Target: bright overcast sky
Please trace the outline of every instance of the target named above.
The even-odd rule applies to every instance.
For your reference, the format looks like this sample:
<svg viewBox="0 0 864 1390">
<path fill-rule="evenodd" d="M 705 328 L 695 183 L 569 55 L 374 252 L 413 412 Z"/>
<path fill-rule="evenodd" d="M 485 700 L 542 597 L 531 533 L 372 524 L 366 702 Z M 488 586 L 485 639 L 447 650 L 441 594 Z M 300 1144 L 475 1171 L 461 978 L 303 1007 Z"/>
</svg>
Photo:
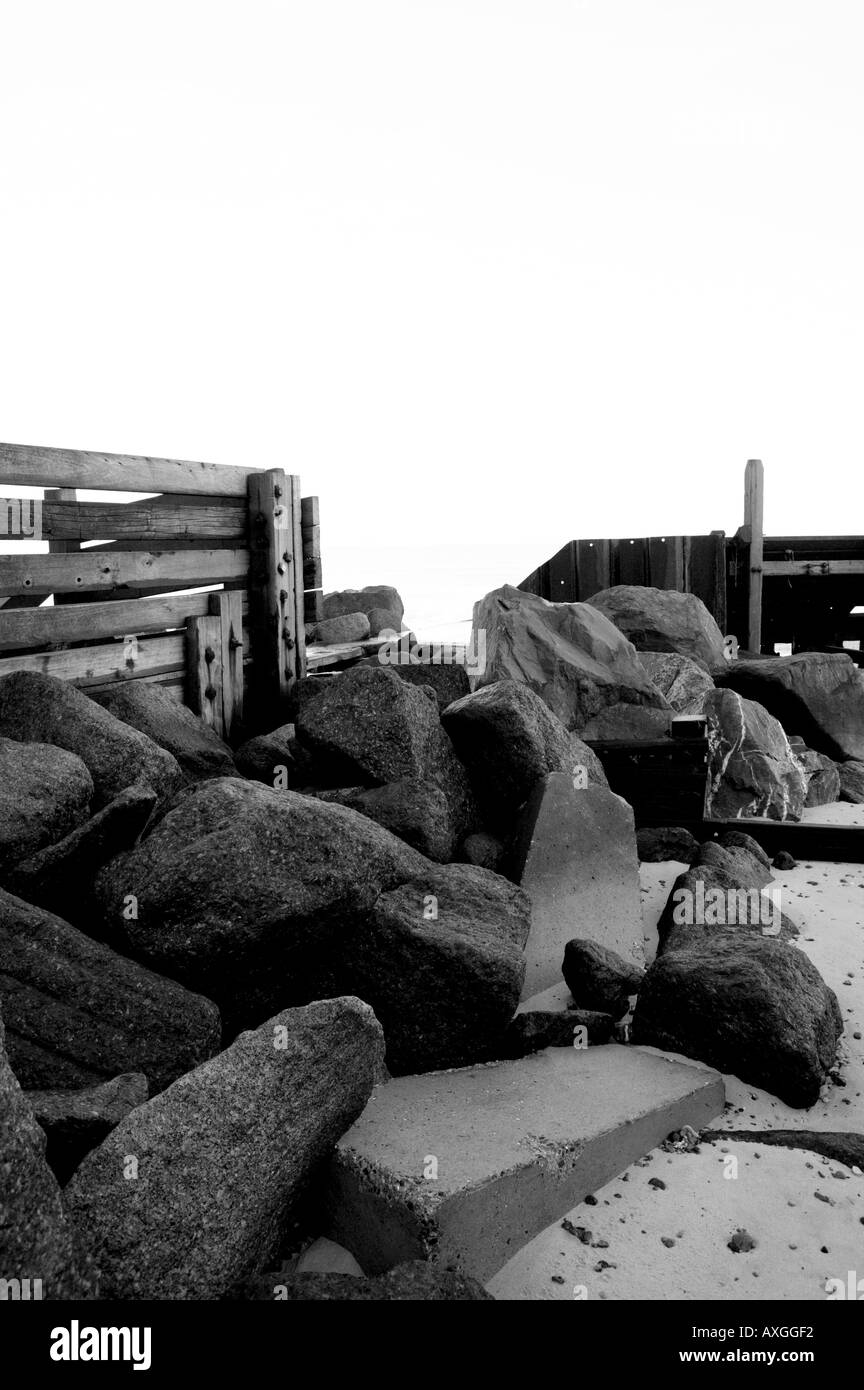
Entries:
<svg viewBox="0 0 864 1390">
<path fill-rule="evenodd" d="M 742 519 L 744 462 L 757 455 L 766 463 L 766 528 L 772 533 L 864 531 L 864 80 L 864 7 L 859 0 L 451 0 L 147 0 L 15 0 L 0 7 L 0 439 L 288 468 L 320 497 L 326 546 L 534 541 L 548 553 L 570 537 L 734 530 Z"/>
</svg>

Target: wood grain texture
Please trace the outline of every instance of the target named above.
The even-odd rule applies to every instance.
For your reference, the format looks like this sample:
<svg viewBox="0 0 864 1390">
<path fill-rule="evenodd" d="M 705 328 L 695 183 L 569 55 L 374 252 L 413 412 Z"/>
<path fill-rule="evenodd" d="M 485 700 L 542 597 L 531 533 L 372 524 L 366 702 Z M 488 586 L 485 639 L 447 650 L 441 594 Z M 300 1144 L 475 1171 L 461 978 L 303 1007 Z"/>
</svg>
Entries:
<svg viewBox="0 0 864 1390">
<path fill-rule="evenodd" d="M 243 498 L 246 494 L 247 478 L 257 470 L 209 463 L 5 443 L 0 443 L 0 476 L 12 485 L 158 493 L 173 493 Z"/>
<path fill-rule="evenodd" d="M 0 556 L 0 595 L 43 595 L 68 592 L 92 592 L 154 586 L 193 587 L 245 578 L 249 570 L 249 552 L 241 549 L 232 550 L 127 552 L 113 550 L 91 554 L 85 551 L 70 555 L 52 555 Z"/>
</svg>

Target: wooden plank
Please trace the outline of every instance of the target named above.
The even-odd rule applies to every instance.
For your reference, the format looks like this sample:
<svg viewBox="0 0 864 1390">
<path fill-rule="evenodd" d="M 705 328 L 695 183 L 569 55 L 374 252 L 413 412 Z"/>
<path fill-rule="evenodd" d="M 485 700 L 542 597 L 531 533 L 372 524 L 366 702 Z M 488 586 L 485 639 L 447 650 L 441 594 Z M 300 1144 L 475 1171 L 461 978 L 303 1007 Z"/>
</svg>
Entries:
<svg viewBox="0 0 864 1390">
<path fill-rule="evenodd" d="M 597 539 L 593 540 L 577 540 L 576 545 L 576 564 L 579 601 L 585 601 L 595 594 L 611 586 L 611 549 L 609 540 Z"/>
<path fill-rule="evenodd" d="M 578 587 L 575 548 L 572 542 L 568 542 L 548 562 L 549 586 L 549 598 L 554 602 L 573 602 L 578 600 Z"/>
<path fill-rule="evenodd" d="M 308 527 L 320 527 L 320 515 L 319 500 L 318 496 L 310 496 L 301 498 L 301 523 L 304 533 Z"/>
<path fill-rule="evenodd" d="M 648 544 L 646 538 L 627 538 L 618 541 L 619 575 L 618 582 L 622 584 L 642 586 L 647 583 Z"/>
<path fill-rule="evenodd" d="M 293 569 L 294 520 L 290 483 L 283 469 L 274 469 L 250 476 L 248 481 L 250 562 L 249 623 L 251 654 L 255 667 L 253 694 L 253 717 L 257 723 L 278 722 L 295 681 L 295 654 L 297 639 L 297 615 Z"/>
<path fill-rule="evenodd" d="M 293 653 L 295 677 L 300 678 L 306 675 L 306 652 L 304 617 L 305 609 L 304 588 L 317 589 L 323 586 L 321 561 L 319 556 L 315 557 L 315 581 L 307 584 L 306 567 L 303 557 L 302 504 L 300 478 L 296 475 L 289 475 L 289 495 L 292 535 L 290 553 L 284 557 L 290 564 L 289 574 L 293 579 L 293 604 L 295 645 Z"/>
<path fill-rule="evenodd" d="M 83 686 L 125 680 L 136 676 L 183 670 L 185 639 L 182 632 L 150 638 L 131 637 L 126 641 L 107 642 L 96 645 L 0 657 L 0 677 L 18 671 L 36 671 Z"/>
<path fill-rule="evenodd" d="M 763 518 L 764 472 L 761 460 L 748 460 L 745 473 L 745 501 L 744 524 L 749 530 L 749 580 L 747 648 L 754 652 L 761 652 L 762 584 L 763 572 Z"/>
<path fill-rule="evenodd" d="M 245 578 L 249 569 L 249 554 L 245 549 L 203 551 L 158 551 L 138 552 L 112 551 L 92 555 L 85 551 L 72 555 L 52 555 L 0 556 L 0 594 L 44 595 L 61 592 L 93 592 L 142 586 L 191 587 Z"/>
<path fill-rule="evenodd" d="M 787 551 L 793 552 L 792 558 L 806 558 L 813 556 L 820 558 L 860 558 L 864 553 L 864 535 L 845 535 L 843 536 L 765 536 L 763 542 L 764 554 L 777 558 L 784 556 Z"/>
<path fill-rule="evenodd" d="M 834 560 L 801 559 L 797 560 L 762 560 L 762 574 L 764 578 L 775 577 L 794 577 L 847 576 L 864 575 L 864 560 Z"/>
<path fill-rule="evenodd" d="M 89 451 L 0 443 L 0 476 L 17 486 L 51 487 L 56 486 L 90 490 L 171 493 L 242 498 L 246 496 L 247 479 L 257 471 L 246 467 L 228 466 L 196 461 L 175 460 Z"/>
<path fill-rule="evenodd" d="M 681 591 L 683 587 L 683 557 L 680 537 L 648 537 L 647 544 L 647 582 L 651 587 Z"/>
<path fill-rule="evenodd" d="M 320 565 L 320 526 L 315 526 L 302 529 L 302 552 L 304 562 L 308 560 L 318 560 Z"/>
<path fill-rule="evenodd" d="M 702 600 L 721 630 L 725 633 L 726 611 L 725 534 L 721 531 L 705 536 L 694 536 L 690 538 L 690 591 Z"/>
<path fill-rule="evenodd" d="M 48 539 L 49 553 L 73 553 L 80 549 L 79 538 L 59 539 L 52 535 L 50 527 L 46 528 L 46 521 L 45 517 L 46 509 L 59 506 L 67 508 L 77 506 L 77 494 L 75 488 L 59 488 L 55 489 L 46 489 L 42 510 L 42 539 Z"/>
<path fill-rule="evenodd" d="M 243 611 L 242 594 L 223 592 L 209 594 L 209 612 L 218 618 L 220 623 L 222 706 L 223 737 L 229 739 L 238 730 L 243 718 L 244 696 L 244 673 L 243 658 L 244 654 Z"/>
<path fill-rule="evenodd" d="M 323 588 L 323 582 L 322 565 L 319 557 L 309 560 L 303 560 L 301 579 L 303 589 L 313 590 L 319 588 Z"/>
<path fill-rule="evenodd" d="M 163 499 L 155 499 L 134 503 L 97 503 L 76 501 L 72 489 L 47 489 L 42 511 L 42 534 L 49 542 L 134 539 L 143 541 L 184 540 L 207 542 L 219 541 L 241 546 L 245 544 L 247 521 L 246 504 L 232 500 L 201 499 L 201 505 L 182 504 L 172 508 L 155 504 Z M 72 492 L 72 497 L 48 499 L 47 492 Z"/>
<path fill-rule="evenodd" d="M 222 664 L 222 624 L 220 615 L 210 615 L 188 618 L 186 626 L 186 705 L 220 736 L 224 736 Z"/>
<path fill-rule="evenodd" d="M 323 620 L 323 589 L 304 591 L 304 624 L 315 624 Z"/>
<path fill-rule="evenodd" d="M 320 644 L 309 645 L 306 650 L 307 670 L 311 672 L 376 654 L 380 647 L 391 641 L 407 639 L 410 634 L 405 630 L 401 630 L 397 639 L 377 637 L 354 643 L 326 645 Z"/>
</svg>

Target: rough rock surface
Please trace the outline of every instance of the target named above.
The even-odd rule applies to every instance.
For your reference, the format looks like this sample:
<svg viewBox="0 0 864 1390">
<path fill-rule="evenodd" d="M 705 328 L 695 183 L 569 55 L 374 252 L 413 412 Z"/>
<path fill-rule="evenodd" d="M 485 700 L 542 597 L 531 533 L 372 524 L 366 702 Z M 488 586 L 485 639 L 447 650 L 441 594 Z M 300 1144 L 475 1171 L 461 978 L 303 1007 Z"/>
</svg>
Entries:
<svg viewBox="0 0 864 1390">
<path fill-rule="evenodd" d="M 413 685 L 430 685 L 435 692 L 440 713 L 454 702 L 470 692 L 470 681 L 465 667 L 455 662 L 438 662 L 433 661 L 420 663 L 396 663 L 390 668 L 403 680 Z"/>
<path fill-rule="evenodd" d="M 408 778 L 436 782 L 447 798 L 456 836 L 460 838 L 474 828 L 475 811 L 467 777 L 440 722 L 435 695 L 428 687 L 414 687 L 399 679 L 390 668 L 354 667 L 298 712 L 297 735 L 315 756 L 316 770 L 329 779 L 331 786 L 382 785 Z"/>
<path fill-rule="evenodd" d="M 316 1167 L 362 1111 L 373 1088 L 376 1067 L 383 1060 L 383 1038 L 371 1009 L 356 998 L 335 998 L 278 1014 L 256 1030 L 242 1034 L 229 1049 L 180 1079 L 162 1095 L 131 1112 L 81 1164 L 65 1191 L 67 1210 L 101 1270 L 103 1297 L 141 1299 L 217 1299 L 276 1255 L 294 1204 Z M 139 1158 L 136 1180 L 126 1179 L 129 1155 Z"/>
<path fill-rule="evenodd" d="M 397 616 L 396 628 L 400 628 L 404 614 L 404 605 L 396 589 L 387 585 L 367 586 L 360 590 L 331 591 L 323 596 L 323 615 L 326 620 L 353 613 L 362 612 L 367 615 L 376 609 L 385 610 L 390 614 Z"/>
<path fill-rule="evenodd" d="M 847 655 L 839 653 L 799 653 L 792 656 L 730 662 L 716 677 L 718 682 L 761 704 L 781 722 L 787 733 L 800 735 L 808 746 L 835 759 L 864 759 L 864 674 Z"/>
<path fill-rule="evenodd" d="M 96 885 L 107 919 L 125 950 L 218 1002 L 229 1029 L 257 1024 L 281 1007 L 323 996 L 309 993 L 323 961 L 338 954 L 340 941 L 373 905 L 381 892 L 424 872 L 429 861 L 371 820 L 349 809 L 287 790 L 278 791 L 256 782 L 225 778 L 205 780 L 181 792 L 173 806 L 129 854 L 112 861 L 100 874 Z M 124 902 L 130 893 L 137 897 L 137 919 L 124 916 Z"/>
<path fill-rule="evenodd" d="M 246 1281 L 232 1296 L 244 1300 L 289 1301 L 469 1301 L 495 1300 L 477 1280 L 456 1270 L 449 1270 L 426 1260 L 416 1260 L 398 1265 L 383 1275 L 367 1278 L 349 1274 L 329 1273 L 300 1273 L 285 1275 L 277 1270 Z"/>
<path fill-rule="evenodd" d="M 47 1136 L 46 1160 L 61 1184 L 65 1184 L 86 1154 L 99 1145 L 111 1130 L 132 1110 L 148 1101 L 149 1090 L 146 1076 L 141 1073 L 126 1073 L 99 1085 L 78 1090 L 54 1090 L 30 1091 L 25 1094 L 38 1123 Z"/>
<path fill-rule="evenodd" d="M 840 800 L 856 804 L 864 803 L 864 761 L 850 760 L 845 762 L 837 764 L 840 786 Z"/>
<path fill-rule="evenodd" d="M 632 1032 L 633 1043 L 648 1045 L 696 1059 L 764 1089 L 795 1108 L 807 1108 L 816 1102 L 821 1086 L 833 1064 L 843 1024 L 836 997 L 804 953 L 775 939 L 745 933 L 716 931 L 709 939 L 693 940 L 686 949 L 667 951 L 648 970 L 637 999 Z"/>
<path fill-rule="evenodd" d="M 319 621 L 314 628 L 314 642 L 326 645 L 344 644 L 362 642 L 370 637 L 370 621 L 364 612 L 352 612 L 335 617 L 325 618 Z"/>
<path fill-rule="evenodd" d="M 73 754 L 49 744 L 24 743 L 0 736 L 0 881 L 14 870 L 20 861 L 61 839 L 87 818 L 94 788 L 91 776 L 82 760 Z"/>
<path fill-rule="evenodd" d="M 620 702 L 600 711 L 587 722 L 581 731 L 584 738 L 589 740 L 629 742 L 652 741 L 669 736 L 674 710 L 657 709 Z"/>
<path fill-rule="evenodd" d="M 615 1020 L 608 1014 L 575 1006 L 563 984 L 560 991 L 553 987 L 524 1001 L 508 1026 L 503 1038 L 500 1053 L 501 1059 L 516 1059 L 549 1047 L 599 1046 L 612 1042 L 614 1038 Z M 566 998 L 559 997 L 562 991 Z"/>
<path fill-rule="evenodd" d="M 128 725 L 136 729 L 171 754 L 190 777 L 201 778 L 234 774 L 234 767 L 230 749 L 208 724 L 184 704 L 174 700 L 164 688 L 152 682 L 136 681 L 121 683 L 112 688 L 94 693 L 90 698 Z"/>
<path fill-rule="evenodd" d="M 780 898 L 773 899 L 753 883 L 743 879 L 735 866 L 723 864 L 716 860 L 695 864 L 676 878 L 658 923 L 658 956 L 668 951 L 687 948 L 695 941 L 706 940 L 721 930 L 763 935 L 786 941 L 799 936 L 799 930 L 779 906 Z"/>
<path fill-rule="evenodd" d="M 462 845 L 462 851 L 465 861 L 471 864 L 497 872 L 501 866 L 504 853 L 504 846 L 499 840 L 484 831 L 467 836 Z"/>
<path fill-rule="evenodd" d="M 831 804 L 839 800 L 841 788 L 840 775 L 834 761 L 825 755 L 805 747 L 793 749 L 795 755 L 807 778 L 807 793 L 804 807 L 811 808 Z"/>
<path fill-rule="evenodd" d="M 486 632 L 486 667 L 478 682 L 484 686 L 508 678 L 531 686 L 568 729 L 578 731 L 605 706 L 624 702 L 666 708 L 666 702 L 646 673 L 632 644 L 599 610 L 586 603 L 554 604 L 509 585 L 490 592 L 474 606 L 473 632 Z"/>
<path fill-rule="evenodd" d="M 710 669 L 713 665 L 723 662 L 723 635 L 703 602 L 695 594 L 646 586 L 618 585 L 593 595 L 588 601 L 614 623 L 640 652 L 672 652 L 687 656 Z"/>
<path fill-rule="evenodd" d="M 237 772 L 244 777 L 259 781 L 271 787 L 296 787 L 305 785 L 311 776 L 309 755 L 299 745 L 294 724 L 288 723 L 266 733 L 258 735 L 246 741 L 236 750 L 235 761 Z"/>
<path fill-rule="evenodd" d="M 450 705 L 441 719 L 463 764 L 467 768 L 483 817 L 490 827 L 506 833 L 511 830 L 519 808 L 531 794 L 537 782 L 551 772 L 562 771 L 575 776 L 582 769 L 582 783 L 609 786 L 597 755 L 567 730 L 530 686 L 508 679 L 483 686 Z"/>
<path fill-rule="evenodd" d="M 402 620 L 398 610 L 381 607 L 372 607 L 367 614 L 371 636 L 375 637 L 384 632 L 394 632 L 398 634 L 402 627 Z"/>
<path fill-rule="evenodd" d="M 54 1300 L 90 1297 L 87 1280 L 82 1277 L 72 1228 L 63 1210 L 58 1184 L 44 1157 L 45 1138 L 11 1068 L 4 1049 L 4 1027 L 0 1017 L 0 1253 L 4 1279 L 30 1280 L 29 1296 L 34 1297 L 33 1280 L 42 1280 L 41 1297 Z"/>
<path fill-rule="evenodd" d="M 118 853 L 132 846 L 148 821 L 156 802 L 156 795 L 149 786 L 132 786 L 122 792 L 99 812 L 60 841 L 45 848 L 20 863 L 6 876 L 4 885 L 9 892 L 75 921 L 88 918 L 92 911 L 89 896 L 93 879 L 101 866 Z"/>
<path fill-rule="evenodd" d="M 220 1019 L 215 1005 L 112 951 L 53 914 L 0 890 L 0 1000 L 6 1025 L 6 1048 L 20 1084 L 31 1090 L 84 1087 L 132 1071 L 146 1073 L 152 1091 L 160 1090 L 185 1071 L 207 1058 L 220 1045 Z"/>
<path fill-rule="evenodd" d="M 456 846 L 456 834 L 447 799 L 440 787 L 433 781 L 407 778 L 380 787 L 339 789 L 318 793 L 321 799 L 347 806 L 372 819 L 432 860 L 445 863 L 453 859 Z"/>
<path fill-rule="evenodd" d="M 681 827 L 644 827 L 637 830 L 637 849 L 640 862 L 656 862 L 677 861 L 691 864 L 699 852 L 699 843 L 691 832 Z"/>
<path fill-rule="evenodd" d="M 530 929 L 530 903 L 522 890 L 489 871 L 469 865 L 455 864 L 426 873 L 380 896 L 369 919 L 343 940 L 336 975 L 337 987 L 353 989 L 371 1004 L 382 1026 L 387 1043 L 387 1066 L 393 1075 L 442 1069 L 490 1059 L 518 1004 L 525 971 L 523 948 Z"/>
<path fill-rule="evenodd" d="M 714 687 L 714 681 L 699 662 L 679 652 L 668 652 L 640 651 L 639 659 L 651 679 L 667 700 L 677 714 L 693 715 L 702 713 L 704 698 Z"/>
<path fill-rule="evenodd" d="M 710 760 L 709 814 L 715 818 L 764 817 L 776 820 L 800 820 L 806 795 L 806 776 L 794 756 L 782 727 L 762 706 L 728 689 L 717 689 L 706 697 L 704 711 L 708 717 Z"/>
<path fill-rule="evenodd" d="M 771 861 L 769 856 L 754 837 L 742 831 L 734 830 L 729 830 L 720 835 L 718 843 L 725 848 L 730 849 L 740 848 L 747 851 L 759 863 L 768 871 L 771 867 Z"/>
<path fill-rule="evenodd" d="M 49 743 L 78 755 L 86 765 L 93 779 L 97 809 L 110 801 L 124 789 L 137 783 L 148 783 L 159 796 L 169 793 L 183 781 L 183 773 L 175 758 L 147 737 L 102 708 L 71 684 L 40 673 L 27 671 L 0 677 L 0 736 L 31 743 Z"/>
<path fill-rule="evenodd" d="M 629 996 L 637 993 L 644 975 L 644 971 L 597 942 L 587 939 L 574 938 L 566 943 L 562 968 L 562 974 L 577 1006 L 605 1013 L 617 1020 L 629 1011 Z"/>
</svg>

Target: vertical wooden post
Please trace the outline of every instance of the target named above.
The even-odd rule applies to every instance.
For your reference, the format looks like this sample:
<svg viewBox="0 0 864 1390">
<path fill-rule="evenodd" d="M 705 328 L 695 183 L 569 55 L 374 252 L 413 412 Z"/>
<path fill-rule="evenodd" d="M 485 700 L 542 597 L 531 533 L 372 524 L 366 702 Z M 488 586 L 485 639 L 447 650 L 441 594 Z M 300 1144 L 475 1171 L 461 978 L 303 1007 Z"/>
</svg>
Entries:
<svg viewBox="0 0 864 1390">
<path fill-rule="evenodd" d="M 314 624 L 320 621 L 323 616 L 323 597 L 320 544 L 320 525 L 319 500 L 317 496 L 302 497 L 301 506 L 301 521 L 303 556 L 304 590 L 304 623 Z"/>
<path fill-rule="evenodd" d="M 725 531 L 719 530 L 710 532 L 714 544 L 713 587 L 714 601 L 711 613 L 721 631 L 725 636 L 727 620 L 726 540 Z"/>
<path fill-rule="evenodd" d="M 242 594 L 238 591 L 224 591 L 211 594 L 209 600 L 210 615 L 219 618 L 221 646 L 222 717 L 223 723 L 222 737 L 229 741 L 242 723 L 244 700 L 244 651 L 242 617 Z"/>
<path fill-rule="evenodd" d="M 209 615 L 186 618 L 186 704 L 208 724 L 220 737 L 224 737 L 222 653 L 222 626 L 220 616 Z"/>
<path fill-rule="evenodd" d="M 293 601 L 294 615 L 293 630 L 295 639 L 294 656 L 294 673 L 297 679 L 306 675 L 306 666 L 304 587 L 305 589 L 303 550 L 301 485 L 299 475 L 290 475 L 288 480 L 290 487 L 290 508 L 291 542 L 289 550 L 291 561 L 290 576 L 293 580 Z"/>
<path fill-rule="evenodd" d="M 749 542 L 748 617 L 747 648 L 756 653 L 761 652 L 762 588 L 763 580 L 763 495 L 764 473 L 762 460 L 752 459 L 747 462 L 745 474 L 745 509 L 744 522 Z"/>
<path fill-rule="evenodd" d="M 298 662 L 297 586 L 301 585 L 299 641 L 303 643 L 302 611 L 302 546 L 295 547 L 295 531 L 300 532 L 299 498 L 295 509 L 292 481 L 282 469 L 273 469 L 250 474 L 248 479 L 250 572 L 248 620 L 253 671 L 253 717 L 257 724 L 271 728 L 285 720 L 285 703 L 296 679 Z M 301 571 L 299 581 L 294 573 L 298 567 Z"/>
</svg>

